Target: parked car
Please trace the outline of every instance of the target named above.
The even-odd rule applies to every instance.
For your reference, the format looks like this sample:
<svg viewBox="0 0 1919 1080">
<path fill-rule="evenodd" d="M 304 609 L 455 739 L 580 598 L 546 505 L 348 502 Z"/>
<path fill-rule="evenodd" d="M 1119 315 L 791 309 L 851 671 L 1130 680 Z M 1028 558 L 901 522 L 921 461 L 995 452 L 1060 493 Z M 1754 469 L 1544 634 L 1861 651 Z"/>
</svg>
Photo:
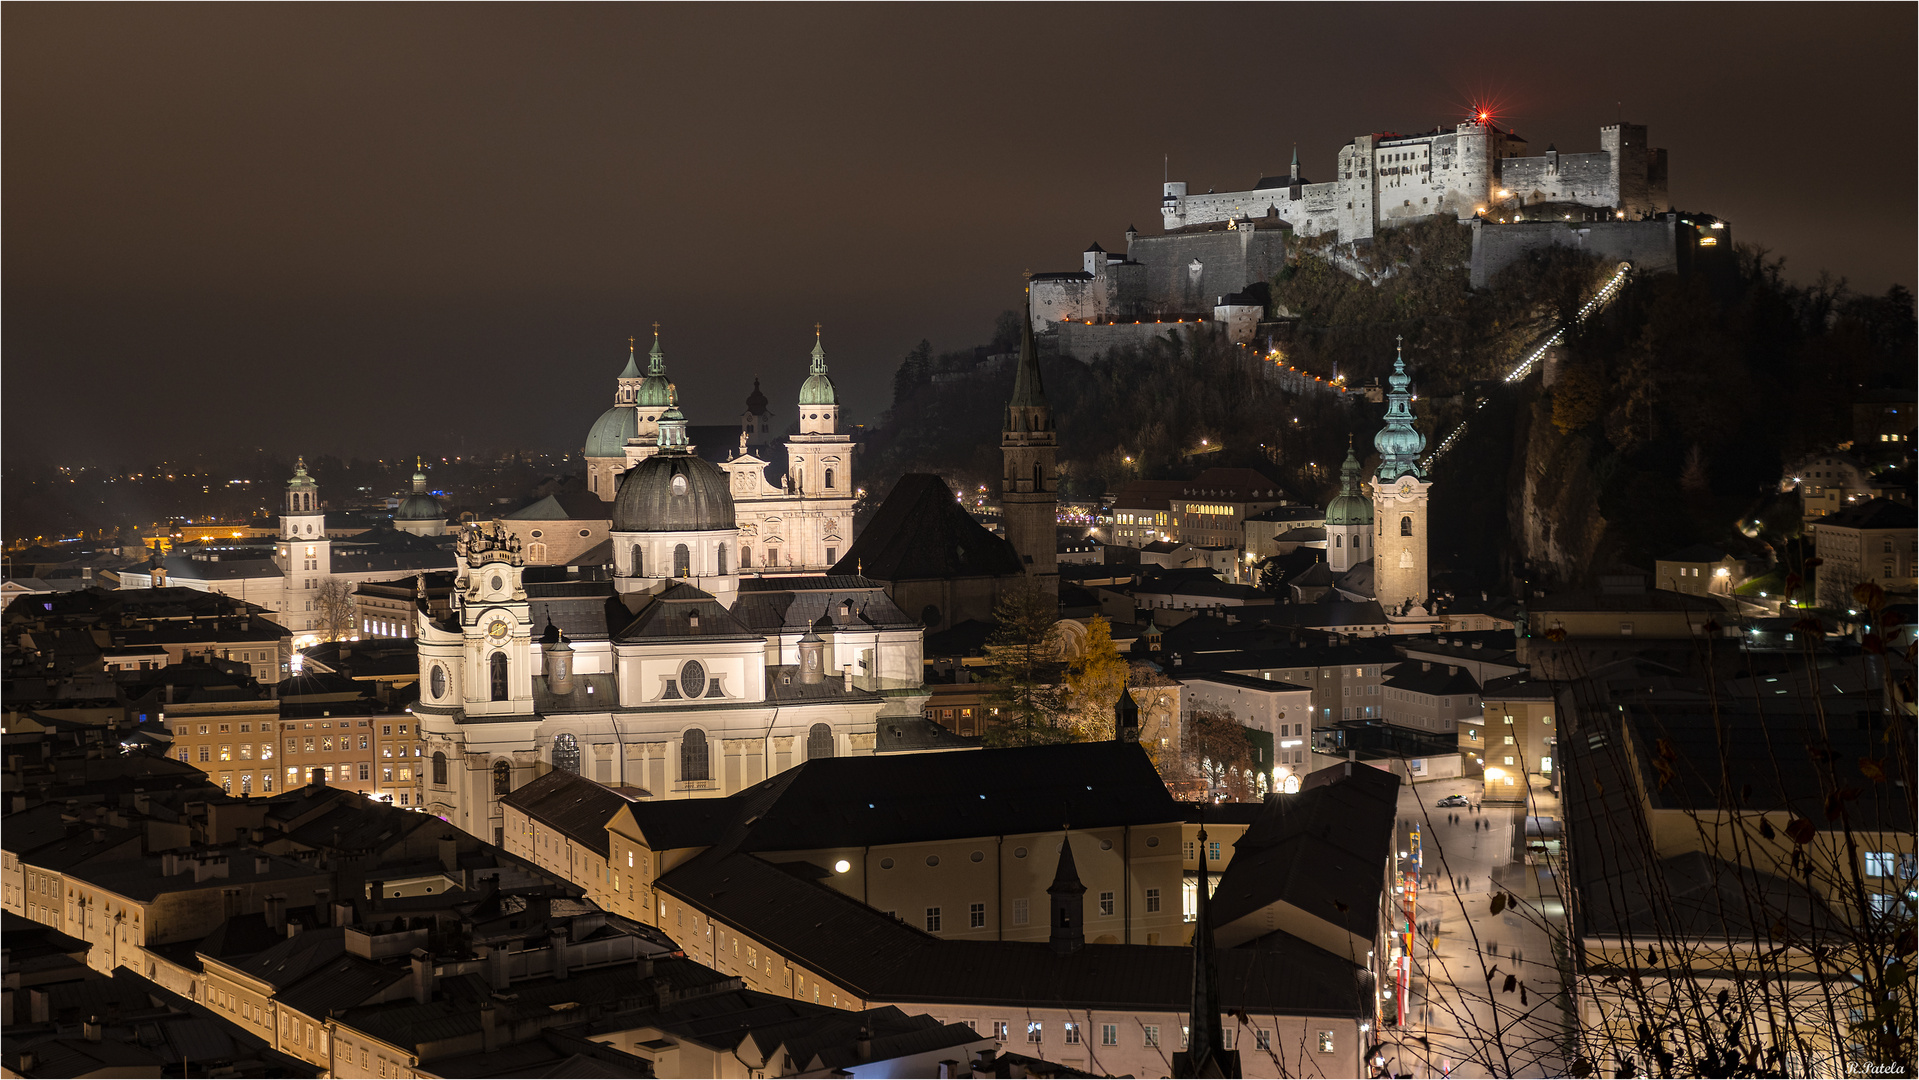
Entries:
<svg viewBox="0 0 1919 1080">
<path fill-rule="evenodd" d="M 1456 807 L 1464 807 L 1469 805 L 1469 799 L 1464 795 L 1455 794 L 1441 799 L 1437 802 L 1436 806 L 1449 808 Z"/>
</svg>

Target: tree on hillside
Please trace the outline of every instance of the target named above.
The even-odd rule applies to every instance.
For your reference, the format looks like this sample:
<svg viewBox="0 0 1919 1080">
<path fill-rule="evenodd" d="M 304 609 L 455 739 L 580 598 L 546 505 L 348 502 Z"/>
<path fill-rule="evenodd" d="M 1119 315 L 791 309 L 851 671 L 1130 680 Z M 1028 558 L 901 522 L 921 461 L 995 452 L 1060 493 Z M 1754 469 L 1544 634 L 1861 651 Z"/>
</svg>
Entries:
<svg viewBox="0 0 1919 1080">
<path fill-rule="evenodd" d="M 1095 616 L 1087 622 L 1087 639 L 1082 653 L 1067 665 L 1065 676 L 1065 723 L 1078 739 L 1093 741 L 1111 740 L 1114 736 L 1114 703 L 1128 679 L 1128 663 L 1119 653 L 1112 639 L 1110 624 L 1104 617 Z"/>
<path fill-rule="evenodd" d="M 1034 583 L 1027 582 L 1002 594 L 994 606 L 995 628 L 985 648 L 993 680 L 1000 687 L 987 701 L 996 720 L 985 733 L 988 746 L 1039 745 L 1074 741 L 1072 729 L 1062 724 L 1061 667 L 1056 636 L 1057 606 L 1054 600 Z"/>
<path fill-rule="evenodd" d="M 922 387 L 929 384 L 931 376 L 931 346 L 928 340 L 923 339 L 903 359 L 895 374 L 893 402 L 897 405 L 908 400 Z"/>
</svg>

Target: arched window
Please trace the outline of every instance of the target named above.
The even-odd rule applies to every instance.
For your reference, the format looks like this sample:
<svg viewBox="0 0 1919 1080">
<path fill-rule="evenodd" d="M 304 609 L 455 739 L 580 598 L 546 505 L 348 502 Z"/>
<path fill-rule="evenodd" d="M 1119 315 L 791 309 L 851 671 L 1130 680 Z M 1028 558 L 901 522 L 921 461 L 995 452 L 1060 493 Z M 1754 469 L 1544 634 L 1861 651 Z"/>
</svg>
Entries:
<svg viewBox="0 0 1919 1080">
<path fill-rule="evenodd" d="M 491 677 L 491 701 L 505 701 L 509 699 L 508 660 L 504 652 L 495 652 L 490 661 Z"/>
<path fill-rule="evenodd" d="M 688 730 L 682 737 L 680 780 L 687 781 L 701 781 L 710 779 L 708 743 L 705 732 L 697 728 Z"/>
<path fill-rule="evenodd" d="M 1335 548 L 1343 548 L 1343 536 L 1340 534 L 1335 534 L 1334 538 L 1335 542 Z"/>
<path fill-rule="evenodd" d="M 547 558 L 547 545 L 539 542 L 527 543 L 525 559 L 529 563 L 545 564 Z"/>
<path fill-rule="evenodd" d="M 552 762 L 556 769 L 578 774 L 580 770 L 580 751 L 576 738 L 570 733 L 561 733 L 555 737 L 552 753 Z"/>
<path fill-rule="evenodd" d="M 674 555 L 674 576 L 683 578 L 690 576 L 690 551 L 687 545 L 680 544 L 675 546 Z"/>
<path fill-rule="evenodd" d="M 718 546 L 717 555 L 717 573 L 725 576 L 728 572 L 728 558 L 726 545 L 723 543 Z"/>
<path fill-rule="evenodd" d="M 1413 528 L 1410 516 L 1403 516 L 1400 525 L 1400 535 L 1409 537 L 1413 535 Z"/>
<path fill-rule="evenodd" d="M 807 756 L 808 760 L 834 757 L 834 741 L 830 727 L 823 723 L 811 725 L 807 742 Z"/>
<path fill-rule="evenodd" d="M 634 543 L 631 552 L 632 575 L 638 577 L 645 577 L 644 566 L 643 546 Z"/>
<path fill-rule="evenodd" d="M 448 783 L 447 772 L 447 760 L 444 753 L 436 751 L 432 758 L 432 783 L 437 786 L 444 786 Z"/>
<path fill-rule="evenodd" d="M 511 792 L 511 765 L 506 761 L 502 760 L 496 762 L 493 767 L 493 792 L 497 797 Z"/>
<path fill-rule="evenodd" d="M 751 547 L 743 545 L 740 551 L 740 567 L 744 569 L 752 567 Z"/>
<path fill-rule="evenodd" d="M 827 467 L 824 473 L 824 487 L 830 489 L 834 487 L 835 471 L 832 467 Z"/>
</svg>

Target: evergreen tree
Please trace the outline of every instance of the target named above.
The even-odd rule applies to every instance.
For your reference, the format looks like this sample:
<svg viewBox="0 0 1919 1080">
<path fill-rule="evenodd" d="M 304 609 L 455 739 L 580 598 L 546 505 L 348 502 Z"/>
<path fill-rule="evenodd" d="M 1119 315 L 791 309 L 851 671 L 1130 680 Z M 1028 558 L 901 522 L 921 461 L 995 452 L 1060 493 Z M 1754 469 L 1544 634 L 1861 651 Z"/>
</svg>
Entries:
<svg viewBox="0 0 1919 1080">
<path fill-rule="evenodd" d="M 996 625 L 985 649 L 993 679 L 998 686 L 988 703 L 997 721 L 987 729 L 986 742 L 993 746 L 1039 745 L 1074 741 L 1071 729 L 1061 724 L 1060 665 L 1056 635 L 1057 610 L 1055 602 L 1034 584 L 1029 582 L 1003 593 L 993 608 Z"/>
<path fill-rule="evenodd" d="M 930 342 L 924 339 L 905 356 L 895 375 L 893 400 L 895 405 L 910 400 L 919 389 L 931 383 L 931 359 Z"/>
</svg>

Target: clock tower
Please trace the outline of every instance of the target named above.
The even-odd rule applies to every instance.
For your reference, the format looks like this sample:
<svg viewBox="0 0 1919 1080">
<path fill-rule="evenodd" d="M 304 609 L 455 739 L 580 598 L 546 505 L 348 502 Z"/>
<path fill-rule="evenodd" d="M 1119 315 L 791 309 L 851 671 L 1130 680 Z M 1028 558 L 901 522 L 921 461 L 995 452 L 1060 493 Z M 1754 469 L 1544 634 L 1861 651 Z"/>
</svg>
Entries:
<svg viewBox="0 0 1919 1080">
<path fill-rule="evenodd" d="M 1417 457 L 1425 446 L 1425 437 L 1415 428 L 1411 404 L 1410 380 L 1403 358 L 1403 341 L 1388 383 L 1390 388 L 1384 426 L 1376 436 L 1375 445 L 1382 459 L 1373 484 L 1373 555 L 1376 598 L 1391 621 L 1421 621 L 1427 618 L 1429 499 L 1431 484 Z"/>
<path fill-rule="evenodd" d="M 467 716 L 522 716 L 532 714 L 533 636 L 529 604 L 522 580 L 524 565 L 519 538 L 497 528 L 469 524 L 459 537 L 459 572 L 453 593 L 454 613 L 462 636 L 458 684 Z"/>
</svg>

